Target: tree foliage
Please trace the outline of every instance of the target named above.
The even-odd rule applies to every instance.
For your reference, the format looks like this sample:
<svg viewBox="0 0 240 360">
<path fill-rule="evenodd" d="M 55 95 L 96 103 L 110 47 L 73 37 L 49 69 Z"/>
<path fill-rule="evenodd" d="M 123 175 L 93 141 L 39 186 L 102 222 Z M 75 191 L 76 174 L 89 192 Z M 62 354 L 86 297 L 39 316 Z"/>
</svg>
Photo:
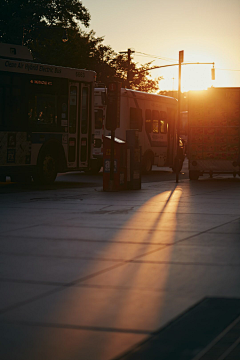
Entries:
<svg viewBox="0 0 240 360">
<path fill-rule="evenodd" d="M 77 0 L 1 0 L 0 23 L 0 41 L 17 44 L 21 44 L 24 37 L 25 38 L 25 42 L 30 39 L 31 40 L 37 32 L 40 32 L 42 27 L 51 26 L 58 26 L 64 28 L 68 28 L 77 29 L 79 26 L 79 21 L 87 27 L 89 25 L 90 15 L 87 9 L 83 6 L 81 1 Z"/>
<path fill-rule="evenodd" d="M 129 87 L 136 90 L 151 92 L 156 92 L 158 89 L 158 83 L 161 78 L 151 79 L 149 70 L 151 63 L 139 65 L 132 60 L 129 67 L 127 54 L 117 54 L 110 46 L 104 45 L 104 37 L 97 37 L 94 31 L 86 32 L 79 27 L 81 22 L 86 28 L 89 24 L 90 16 L 87 9 L 83 5 L 81 1 L 73 0 L 1 0 L 0 23 L 0 41 L 16 44 L 24 44 L 31 49 L 35 61 L 47 64 L 94 70 L 97 74 L 97 81 L 106 84 L 108 81 L 117 80 L 121 81 L 123 87 Z M 68 42 L 62 42 L 62 35 L 67 31 L 68 38 Z M 128 71 L 130 75 L 130 81 L 126 80 Z"/>
</svg>

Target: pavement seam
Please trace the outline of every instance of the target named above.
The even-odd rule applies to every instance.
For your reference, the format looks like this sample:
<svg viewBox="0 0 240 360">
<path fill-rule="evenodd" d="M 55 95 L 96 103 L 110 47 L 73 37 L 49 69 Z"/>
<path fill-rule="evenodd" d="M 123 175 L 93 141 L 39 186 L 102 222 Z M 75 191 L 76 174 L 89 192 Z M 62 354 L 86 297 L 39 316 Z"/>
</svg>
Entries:
<svg viewBox="0 0 240 360">
<path fill-rule="evenodd" d="M 193 266 L 191 265 L 202 266 L 225 266 L 236 267 L 240 266 L 240 262 L 238 263 L 233 263 L 229 264 L 225 263 L 220 263 L 198 262 L 192 262 L 178 261 L 150 260 L 145 260 L 125 259 L 121 259 L 103 258 L 97 257 L 65 256 L 59 255 L 37 254 L 39 255 L 29 253 L 27 254 L 16 253 L 10 252 L 0 252 L 0 255 L 6 255 L 20 257 L 24 257 L 47 258 L 57 259 L 76 260 L 87 260 L 91 261 L 112 262 L 116 262 L 121 263 L 125 261 L 128 261 L 132 263 L 155 264 L 159 264 L 159 265 L 163 264 L 180 265 L 186 265 Z M 163 248 L 168 247 L 166 246 L 171 246 L 171 244 L 162 244 Z M 153 252 L 163 250 L 161 249 L 155 249 Z M 146 254 L 139 255 L 141 256 L 146 256 L 144 255 Z"/>
<path fill-rule="evenodd" d="M 23 325 L 32 326 L 42 327 L 57 328 L 63 329 L 80 330 L 94 331 L 109 332 L 124 333 L 135 334 L 152 335 L 153 333 L 154 332 L 146 330 L 130 329 L 119 328 L 105 327 L 91 326 L 66 324 L 56 323 L 37 322 L 33 321 L 34 322 L 28 321 L 14 321 L 4 320 L 0 322 L 3 324 Z"/>
</svg>

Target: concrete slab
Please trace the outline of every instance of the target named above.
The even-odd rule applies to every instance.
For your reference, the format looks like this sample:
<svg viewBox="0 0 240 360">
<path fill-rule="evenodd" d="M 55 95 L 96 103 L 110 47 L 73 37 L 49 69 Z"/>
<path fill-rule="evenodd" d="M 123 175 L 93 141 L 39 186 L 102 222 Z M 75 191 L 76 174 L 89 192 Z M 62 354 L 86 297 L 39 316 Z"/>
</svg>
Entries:
<svg viewBox="0 0 240 360">
<path fill-rule="evenodd" d="M 154 263 L 161 263 L 194 265 L 231 266 L 240 266 L 240 244 L 230 247 L 221 247 L 217 250 L 215 246 L 202 247 L 204 246 L 197 246 L 196 243 L 191 246 L 185 246 L 183 241 L 177 246 L 173 246 L 157 250 L 149 254 L 142 256 L 138 261 Z"/>
<path fill-rule="evenodd" d="M 212 231 L 201 234 L 194 235 L 191 237 L 183 241 L 182 244 L 190 246 L 195 246 L 195 245 L 199 246 L 214 247 L 217 252 L 217 247 L 226 247 L 230 249 L 234 248 L 234 246 L 238 246 L 240 243 L 240 237 L 238 233 L 219 233 L 219 228 Z"/>
<path fill-rule="evenodd" d="M 84 241 L 65 239 L 61 240 L 40 238 L 39 239 L 27 238 L 23 239 L 18 237 L 9 237 L 0 240 L 1 253 L 7 255 L 16 255 L 41 257 L 43 256 L 53 258 L 64 258 L 97 260 L 98 259 L 104 261 L 104 260 L 119 261 L 129 260 L 149 252 L 151 252 L 164 247 L 163 245 L 148 243 L 140 244 L 139 242 L 135 243 L 122 242 L 108 241 L 109 242 L 99 241 L 97 242 L 88 240 Z"/>
<path fill-rule="evenodd" d="M 116 261 L 99 261 L 76 259 L 47 257 L 27 256 L 8 255 L 0 254 L 1 270 L 1 277 L 5 280 L 13 280 L 32 281 L 59 284 L 65 284 L 74 281 L 76 281 L 104 270 L 116 265 Z"/>
<path fill-rule="evenodd" d="M 149 229 L 140 229 L 125 227 L 102 227 L 97 227 L 94 222 L 92 225 L 66 226 L 44 225 L 32 226 L 10 230 L 6 233 L 0 234 L 0 238 L 5 242 L 6 237 L 14 238 L 13 237 L 24 239 L 39 239 L 37 240 L 46 239 L 50 240 L 52 239 L 57 240 L 76 241 L 109 242 L 131 243 L 140 245 L 145 243 L 158 244 L 165 244 L 172 243 L 187 238 L 192 235 L 196 235 L 200 232 L 194 231 L 190 231 L 187 229 L 180 231 L 181 230 L 176 231 L 172 229 L 168 230 L 156 229 L 153 228 Z"/>
<path fill-rule="evenodd" d="M 132 262 L 114 269 L 110 272 L 105 273 L 88 280 L 83 284 L 113 287 L 120 284 L 129 287 L 160 290 L 171 294 L 174 299 L 180 296 L 204 297 L 205 296 L 225 296 L 240 297 L 239 277 L 240 269 L 239 265 L 233 266 L 194 264 L 182 263 L 184 264 L 177 264 L 169 262 L 163 263 L 144 263 L 143 259 Z M 171 258 L 171 249 L 169 249 L 169 258 Z"/>
<path fill-rule="evenodd" d="M 1 195 L 0 266 L 0 281 L 4 295 L 0 304 L 2 311 L 0 318 L 3 343 L 0 347 L 6 359 L 46 359 L 112 359 L 147 337 L 149 333 L 164 326 L 206 296 L 227 297 L 240 297 L 239 234 L 240 202 L 239 181 L 224 179 L 203 179 L 197 182 L 182 181 L 176 186 L 175 182 L 145 183 L 142 190 L 117 193 L 104 193 L 99 189 L 90 188 L 38 190 Z"/>
<path fill-rule="evenodd" d="M 44 285 L 27 283 L 20 282 L 0 281 L 0 291 L 1 295 L 0 300 L 0 312 L 7 308 L 12 308 L 18 304 L 22 303 L 27 303 L 33 299 L 56 289 L 56 287 L 48 285 Z"/>
<path fill-rule="evenodd" d="M 238 234 L 240 239 L 240 219 L 236 219 L 236 220 L 228 224 L 224 224 L 220 227 L 218 229 L 214 229 L 210 231 L 216 233 L 233 234 Z"/>
<path fill-rule="evenodd" d="M 190 307 L 192 303 L 198 302 L 202 297 L 188 295 L 186 296 L 172 292 L 171 297 L 164 289 L 160 289 L 139 286 L 135 288 L 127 284 L 118 282 L 117 287 L 97 286 L 82 286 L 67 288 L 62 288 L 61 291 L 56 291 L 49 295 L 23 305 L 1 314 L 0 319 L 2 321 L 35 323 L 44 325 L 51 324 L 64 327 L 90 327 L 112 329 L 117 331 L 147 334 L 158 329 L 173 318 Z"/>
<path fill-rule="evenodd" d="M 154 217 L 152 213 L 136 213 L 133 217 L 130 213 L 126 215 L 120 214 L 116 216 L 112 215 L 105 216 L 92 215 L 91 218 L 86 216 L 80 217 L 80 216 L 76 219 L 66 220 L 62 226 L 84 226 L 90 227 L 93 222 L 95 227 L 100 228 L 108 227 L 113 228 L 120 228 L 124 226 L 125 229 L 162 230 L 179 230 L 183 231 L 187 229 L 189 231 L 199 231 L 197 232 L 206 231 L 236 219 L 236 215 L 213 215 L 211 216 L 203 214 L 199 218 L 199 214 L 177 214 L 174 212 L 170 213 L 164 213 L 164 215 L 156 212 Z"/>
<path fill-rule="evenodd" d="M 146 335 L 118 332 L 104 331 L 104 329 L 97 331 L 93 329 L 88 330 L 71 328 L 46 327 L 34 325 L 20 324 L 1 324 L 0 330 L 1 344 L 1 355 L 3 359 L 8 360 L 65 360 L 69 359 L 74 360 L 84 359 L 85 360 L 92 360 L 96 359 L 103 360 L 111 360 L 119 354 L 119 349 L 126 350 L 131 347 L 136 343 L 143 340 Z"/>
</svg>

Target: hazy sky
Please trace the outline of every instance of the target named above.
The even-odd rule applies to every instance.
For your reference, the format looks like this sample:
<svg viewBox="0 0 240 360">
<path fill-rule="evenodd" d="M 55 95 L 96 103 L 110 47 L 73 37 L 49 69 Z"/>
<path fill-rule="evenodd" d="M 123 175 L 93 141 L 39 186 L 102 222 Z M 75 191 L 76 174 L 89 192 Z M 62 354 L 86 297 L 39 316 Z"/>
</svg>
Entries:
<svg viewBox="0 0 240 360">
<path fill-rule="evenodd" d="M 190 88 L 205 88 L 212 85 L 217 86 L 240 86 L 240 4 L 240 0 L 174 0 L 170 1 L 152 0 L 82 0 L 83 5 L 88 9 L 91 15 L 90 29 L 94 30 L 97 36 L 104 36 L 104 43 L 111 46 L 116 52 L 126 50 L 130 48 L 136 51 L 133 57 L 135 61 L 142 64 L 155 59 L 153 65 L 163 65 L 178 62 L 178 55 L 180 50 L 184 50 L 185 62 L 215 62 L 216 72 L 216 81 L 211 83 L 211 65 L 184 65 L 182 72 L 182 86 L 184 91 Z M 159 82 L 160 90 L 177 88 L 177 80 L 178 74 L 177 67 L 168 67 L 170 68 L 151 71 L 153 78 L 161 74 L 165 79 Z M 137 51 L 163 58 L 162 60 L 140 55 Z M 238 71 L 228 71 L 219 69 L 229 69 Z"/>
</svg>

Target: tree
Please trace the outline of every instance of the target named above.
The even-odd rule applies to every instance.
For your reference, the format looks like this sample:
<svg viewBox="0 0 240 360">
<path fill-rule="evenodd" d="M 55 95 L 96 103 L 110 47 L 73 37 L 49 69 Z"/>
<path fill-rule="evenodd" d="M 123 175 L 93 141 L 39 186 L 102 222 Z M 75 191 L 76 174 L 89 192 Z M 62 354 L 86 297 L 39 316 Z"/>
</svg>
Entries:
<svg viewBox="0 0 240 360">
<path fill-rule="evenodd" d="M 130 66 L 130 70 L 129 67 L 127 54 L 122 54 L 116 55 L 115 53 L 115 57 L 110 61 L 111 66 L 115 69 L 115 77 L 119 79 L 122 83 L 123 87 L 127 87 L 128 82 L 127 78 L 128 70 L 130 74 L 129 88 L 136 90 L 147 92 L 156 92 L 159 88 L 158 84 L 162 77 L 157 77 L 156 79 L 152 79 L 148 76 L 151 76 L 149 70 L 151 66 L 150 66 L 152 62 L 147 63 L 139 66 L 138 63 L 131 61 Z"/>
<path fill-rule="evenodd" d="M 87 9 L 83 6 L 81 1 L 77 0 L 1 0 L 0 23 L 0 41 L 17 44 L 27 43 L 33 41 L 38 33 L 41 33 L 42 28 L 55 26 L 65 28 L 77 29 L 79 26 L 79 21 L 87 27 L 89 25 L 90 15 Z"/>
<path fill-rule="evenodd" d="M 96 71 L 97 75 L 97 81 L 105 84 L 109 81 L 119 79 L 122 83 L 123 87 L 127 87 L 128 60 L 127 55 L 115 53 L 111 47 L 103 44 L 104 37 L 96 37 L 95 31 L 85 32 L 80 27 L 80 23 L 87 27 L 89 25 L 90 15 L 87 9 L 83 6 L 81 1 L 75 0 L 1 0 L 0 25 L 0 41 L 16 44 L 24 44 L 32 51 L 33 57 L 36 62 L 56 65 L 70 67 L 87 69 Z M 156 92 L 158 89 L 158 83 L 161 78 L 151 79 L 149 71 L 150 63 L 140 66 L 132 60 L 130 69 L 132 76 L 129 86 L 133 89 L 149 92 Z M 68 41 L 64 43 L 62 41 L 63 31 L 68 32 Z"/>
<path fill-rule="evenodd" d="M 79 29 L 68 29 L 68 42 L 64 43 L 61 40 L 62 35 L 61 28 L 56 26 L 54 29 L 50 28 L 46 28 L 36 37 L 35 41 L 27 45 L 31 48 L 35 61 L 45 63 L 63 66 L 88 69 L 96 71 L 97 75 L 97 82 L 106 84 L 109 81 L 117 80 L 121 81 L 123 87 L 127 87 L 128 60 L 126 55 L 119 54 L 115 53 L 111 47 L 103 44 L 104 37 L 97 37 L 93 31 L 87 33 Z M 161 78 L 153 79 L 149 78 L 149 69 L 151 62 L 140 66 L 132 61 L 131 64 L 131 74 L 133 74 L 130 84 L 132 89 L 149 92 L 156 92 L 159 88 L 158 83 Z"/>
</svg>

